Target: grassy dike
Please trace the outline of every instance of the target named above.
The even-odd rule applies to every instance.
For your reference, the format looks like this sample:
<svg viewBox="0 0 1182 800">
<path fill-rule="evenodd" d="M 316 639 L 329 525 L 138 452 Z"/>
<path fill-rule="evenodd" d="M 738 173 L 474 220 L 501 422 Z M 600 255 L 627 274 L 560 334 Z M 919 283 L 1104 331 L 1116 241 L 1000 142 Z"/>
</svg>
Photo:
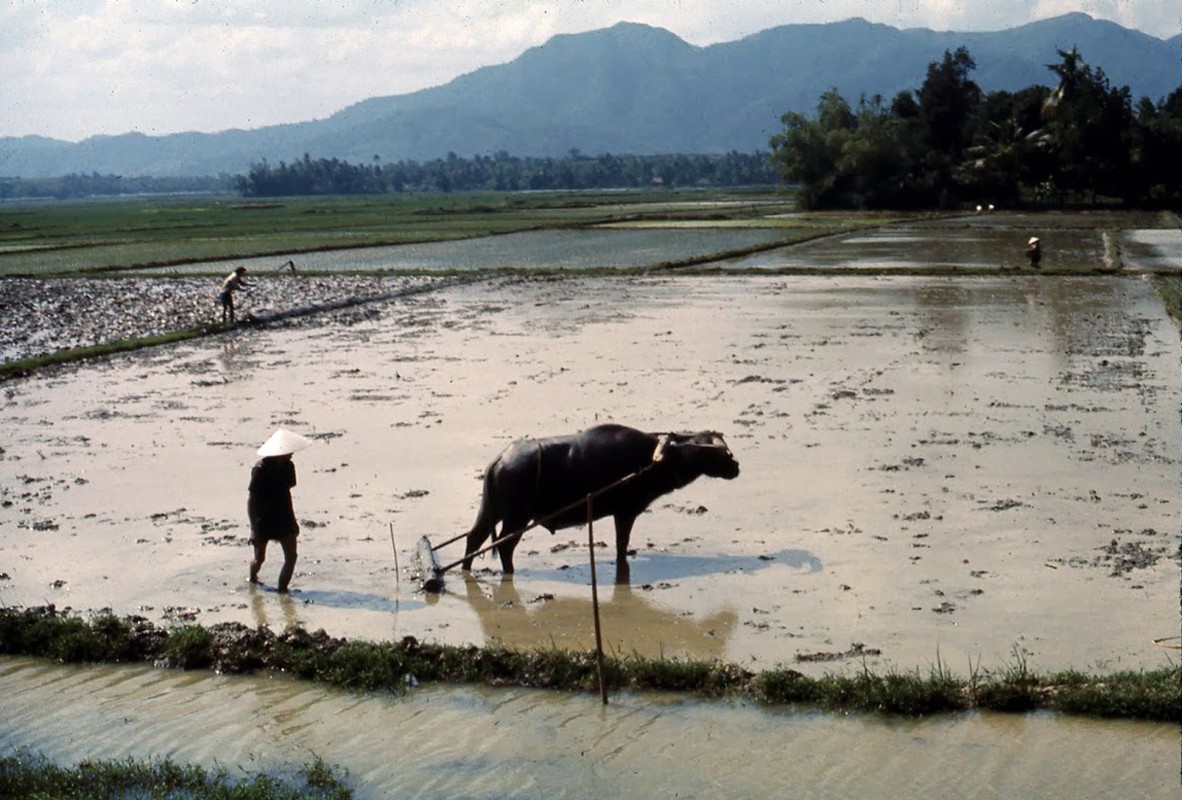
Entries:
<svg viewBox="0 0 1182 800">
<path fill-rule="evenodd" d="M 350 690 L 404 692 L 421 683 L 482 684 L 594 693 L 598 685 L 595 653 L 548 650 L 521 653 L 500 648 L 427 644 L 408 636 L 399 642 L 350 641 L 294 627 L 279 635 L 264 627 L 251 629 L 239 623 L 162 628 L 139 616 L 119 617 L 104 611 L 85 617 L 48 606 L 25 609 L 0 608 L 0 653 L 44 658 L 65 663 L 152 663 L 164 667 L 238 673 L 272 670 Z M 975 670 L 968 678 L 954 676 L 940 660 L 928 671 L 874 673 L 864 669 L 852 675 L 807 676 L 786 667 L 755 673 L 729 663 L 635 657 L 608 657 L 604 675 L 609 691 L 674 691 L 709 699 L 742 697 L 765 705 L 794 704 L 816 709 L 915 716 L 977 709 L 1008 712 L 1047 710 L 1065 714 L 1182 723 L 1182 670 L 1177 663 L 1152 671 L 1126 671 L 1097 676 L 1071 671 L 1043 675 L 1033 672 L 1018 653 L 1012 663 L 1000 671 Z"/>
<path fill-rule="evenodd" d="M 79 361 L 173 343 L 212 334 L 229 329 L 229 326 L 211 326 L 199 328 L 184 329 L 164 334 L 61 350 L 43 356 L 0 363 L 0 379 L 25 376 L 40 368 Z"/>
<path fill-rule="evenodd" d="M 72 767 L 61 767 L 40 756 L 27 753 L 0 756 L 0 797 L 16 800 L 82 799 L 89 800 L 124 800 L 128 798 L 169 798 L 173 800 L 305 800 L 349 800 L 354 795 L 337 771 L 317 759 L 288 775 L 257 774 L 237 779 L 223 769 L 207 770 L 195 766 L 178 764 L 170 759 L 143 761 L 131 759 L 126 760 L 84 761 Z"/>
</svg>

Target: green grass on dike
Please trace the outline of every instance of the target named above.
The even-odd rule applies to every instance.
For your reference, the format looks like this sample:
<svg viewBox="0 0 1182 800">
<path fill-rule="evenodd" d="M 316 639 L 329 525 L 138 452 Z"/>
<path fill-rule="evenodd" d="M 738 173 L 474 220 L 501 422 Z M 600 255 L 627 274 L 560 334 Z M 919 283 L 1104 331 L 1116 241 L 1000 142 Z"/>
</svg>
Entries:
<svg viewBox="0 0 1182 800">
<path fill-rule="evenodd" d="M 354 795 L 337 771 L 316 758 L 290 775 L 259 773 L 234 778 L 223 768 L 208 770 L 196 766 L 179 764 L 171 759 L 135 760 L 85 760 L 72 767 L 60 767 L 42 756 L 25 752 L 17 752 L 0 756 L 0 796 L 9 800 L 124 800 L 128 798 L 165 798 L 177 800 L 348 800 Z"/>
<path fill-rule="evenodd" d="M 0 610 L 0 653 L 44 658 L 65 663 L 154 663 L 185 669 L 214 669 L 225 674 L 272 670 L 350 690 L 404 692 L 421 683 L 483 684 L 595 693 L 599 684 L 595 653 L 553 649 L 524 652 L 500 648 L 427 644 L 408 637 L 399 642 L 350 641 L 294 628 L 277 635 L 264 627 L 252 629 L 237 623 L 159 627 L 141 617 L 119 617 L 103 611 L 86 618 L 50 607 Z M 1182 671 L 1172 660 L 1156 670 L 1121 671 L 1098 675 L 1072 671 L 1036 674 L 1016 650 L 1012 662 L 996 672 L 976 667 L 968 677 L 955 676 L 937 656 L 936 665 L 928 670 L 873 672 L 865 668 L 852 674 L 806 675 L 786 667 L 755 673 L 729 663 L 631 656 L 606 658 L 605 679 L 609 690 L 684 692 L 703 698 L 743 697 L 766 705 L 794 705 L 825 710 L 916 716 L 978 709 L 1008 712 L 1047 710 L 1070 715 L 1182 722 Z"/>
</svg>

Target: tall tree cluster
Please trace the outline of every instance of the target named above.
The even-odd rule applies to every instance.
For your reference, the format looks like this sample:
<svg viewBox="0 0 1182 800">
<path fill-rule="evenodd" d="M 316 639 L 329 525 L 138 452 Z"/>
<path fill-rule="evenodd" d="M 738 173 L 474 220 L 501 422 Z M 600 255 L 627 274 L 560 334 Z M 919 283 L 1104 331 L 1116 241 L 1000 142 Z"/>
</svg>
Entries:
<svg viewBox="0 0 1182 800">
<path fill-rule="evenodd" d="M 308 154 L 295 162 L 273 165 L 265 161 L 252 165 L 247 175 L 236 177 L 236 188 L 246 196 L 262 196 L 384 193 L 411 191 L 499 191 L 669 187 L 774 185 L 779 177 L 766 153 L 743 154 L 736 151 L 719 155 L 612 155 L 586 156 L 574 149 L 565 157 L 516 157 L 504 152 L 464 159 L 451 152 L 447 157 L 424 162 L 405 161 L 383 164 L 378 155 L 369 163 L 356 164 L 336 159 L 314 159 Z"/>
<path fill-rule="evenodd" d="M 977 65 L 963 46 L 930 63 L 921 88 L 900 93 L 888 104 L 879 96 L 861 98 L 855 108 L 834 89 L 822 94 L 813 118 L 792 112 L 783 116 L 783 130 L 770 139 L 772 155 L 783 181 L 800 185 L 802 204 L 810 208 L 839 207 L 882 208 L 952 207 L 977 202 L 1016 204 L 1120 203 L 1143 206 L 1178 205 L 1182 198 L 1182 86 L 1158 102 L 1143 97 L 1134 109 L 1129 87 L 1113 87 L 1102 70 L 1088 65 L 1076 49 L 1058 52 L 1060 61 L 1047 67 L 1059 78 L 1056 89 L 1035 85 L 1017 92 L 983 92 L 969 77 Z"/>
</svg>

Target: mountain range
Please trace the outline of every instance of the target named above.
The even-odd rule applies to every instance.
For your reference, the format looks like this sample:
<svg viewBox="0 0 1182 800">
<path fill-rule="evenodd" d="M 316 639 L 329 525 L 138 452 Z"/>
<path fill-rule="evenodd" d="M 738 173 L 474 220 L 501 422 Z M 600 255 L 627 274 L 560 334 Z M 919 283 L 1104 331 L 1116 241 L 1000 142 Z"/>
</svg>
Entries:
<svg viewBox="0 0 1182 800">
<path fill-rule="evenodd" d="M 1113 86 L 1129 86 L 1135 102 L 1144 95 L 1157 102 L 1182 84 L 1182 35 L 1164 40 L 1077 12 L 1001 31 L 964 33 L 895 28 L 858 19 L 826 24 L 798 24 L 775 27 L 735 41 L 697 47 L 662 29 L 629 22 L 585 33 L 556 36 L 507 63 L 478 69 L 442 85 L 406 94 L 366 99 L 323 119 L 244 130 L 150 136 L 139 133 L 91 137 L 75 144 L 38 136 L 0 137 L 0 177 L 42 177 L 78 173 L 164 176 L 241 174 L 254 162 L 334 157 L 353 162 L 427 160 L 453 153 L 467 157 L 504 151 L 516 156 L 558 156 L 577 150 L 589 154 L 719 153 L 764 151 L 786 112 L 812 113 L 822 92 L 834 87 L 853 104 L 861 96 L 882 95 L 886 100 L 922 85 L 929 63 L 964 45 L 978 66 L 969 76 L 985 91 L 1021 89 L 1034 84 L 1053 85 L 1055 76 L 1046 66 L 1061 61 L 1056 51 L 1076 47 L 1087 63 L 1103 69 Z"/>
</svg>

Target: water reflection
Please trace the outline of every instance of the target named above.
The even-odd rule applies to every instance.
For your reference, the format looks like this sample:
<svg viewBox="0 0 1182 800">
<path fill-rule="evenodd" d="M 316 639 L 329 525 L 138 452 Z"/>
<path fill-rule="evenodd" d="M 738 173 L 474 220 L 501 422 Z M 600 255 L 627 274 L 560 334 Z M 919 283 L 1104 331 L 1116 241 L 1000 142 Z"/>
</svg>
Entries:
<svg viewBox="0 0 1182 800">
<path fill-rule="evenodd" d="M 897 227 L 821 238 L 753 255 L 724 260 L 723 264 L 730 269 L 856 268 L 893 269 L 937 268 L 942 269 L 1006 270 L 1025 266 L 1023 254 L 1027 233 L 1022 229 L 979 227 L 928 229 L 921 225 Z M 1044 265 L 1070 269 L 1082 269 L 1101 265 L 1102 243 L 1097 231 L 1056 230 L 1046 245 L 1051 253 Z"/>
<path fill-rule="evenodd" d="M 221 337 L 221 348 L 216 355 L 222 375 L 233 376 L 243 369 L 239 359 L 238 344 L 238 337 L 232 333 Z"/>
<path fill-rule="evenodd" d="M 637 268 L 674 261 L 696 258 L 782 241 L 783 233 L 777 228 L 754 228 L 596 229 L 530 231 L 469 239 L 300 253 L 300 271 L 436 271 L 440 270 Z M 224 267 L 221 262 L 196 262 L 152 269 L 156 274 L 220 274 Z M 275 256 L 238 260 L 254 274 L 265 274 L 275 270 Z"/>
<path fill-rule="evenodd" d="M 791 549 L 764 556 L 717 555 L 697 556 L 659 555 L 634 557 L 631 567 L 616 572 L 616 584 L 600 589 L 600 611 L 605 647 L 618 654 L 637 654 L 648 657 L 683 656 L 709 660 L 726 658 L 727 644 L 740 618 L 729 606 L 703 615 L 691 615 L 661 603 L 661 596 L 679 580 L 733 573 L 751 573 L 777 565 L 808 573 L 821 572 L 823 563 L 812 552 Z M 522 596 L 512 576 L 502 576 L 489 585 L 464 572 L 463 594 L 479 619 L 486 642 L 514 649 L 532 650 L 551 647 L 586 651 L 594 647 L 594 622 L 588 563 L 564 569 L 529 572 L 530 586 L 553 581 L 580 586 L 580 594 Z M 597 576 L 611 573 L 609 569 L 597 569 Z"/>
<path fill-rule="evenodd" d="M 297 612 L 297 603 L 290 594 L 283 594 L 268 590 L 255 584 L 250 584 L 248 589 L 251 611 L 257 626 L 275 629 L 282 629 L 304 626 Z M 282 626 L 276 625 L 281 620 Z"/>
<path fill-rule="evenodd" d="M 598 566 L 600 610 L 605 648 L 618 655 L 638 654 L 647 657 L 679 656 L 710 660 L 727 658 L 727 645 L 740 618 L 730 606 L 696 616 L 662 603 L 662 593 L 674 589 L 678 581 L 727 574 L 748 574 L 771 568 L 785 568 L 810 574 L 822 571 L 822 561 L 810 551 L 786 549 L 765 555 L 709 555 L 639 554 L 621 568 Z M 590 587 L 590 564 L 585 563 L 552 570 L 525 570 L 520 576 L 525 586 L 562 584 L 575 586 L 570 594 L 521 595 L 512 576 L 499 576 L 490 584 L 462 572 L 463 593 L 478 618 L 487 643 L 525 651 L 554 647 L 584 651 L 594 648 L 594 621 Z M 615 583 L 604 588 L 605 578 L 614 573 Z"/>
<path fill-rule="evenodd" d="M 661 606 L 656 591 L 636 591 L 628 584 L 617 584 L 608 591 L 600 590 L 600 614 L 605 648 L 618 655 L 636 654 L 649 657 L 684 656 L 707 659 L 721 659 L 738 620 L 736 612 L 729 608 L 696 618 Z M 589 586 L 585 596 L 557 596 L 546 594 L 526 598 L 520 594 L 512 576 L 502 576 L 489 586 L 466 573 L 463 588 L 467 601 L 477 615 L 488 644 L 526 651 L 555 648 L 586 651 L 594 648 L 594 618 Z"/>
</svg>

